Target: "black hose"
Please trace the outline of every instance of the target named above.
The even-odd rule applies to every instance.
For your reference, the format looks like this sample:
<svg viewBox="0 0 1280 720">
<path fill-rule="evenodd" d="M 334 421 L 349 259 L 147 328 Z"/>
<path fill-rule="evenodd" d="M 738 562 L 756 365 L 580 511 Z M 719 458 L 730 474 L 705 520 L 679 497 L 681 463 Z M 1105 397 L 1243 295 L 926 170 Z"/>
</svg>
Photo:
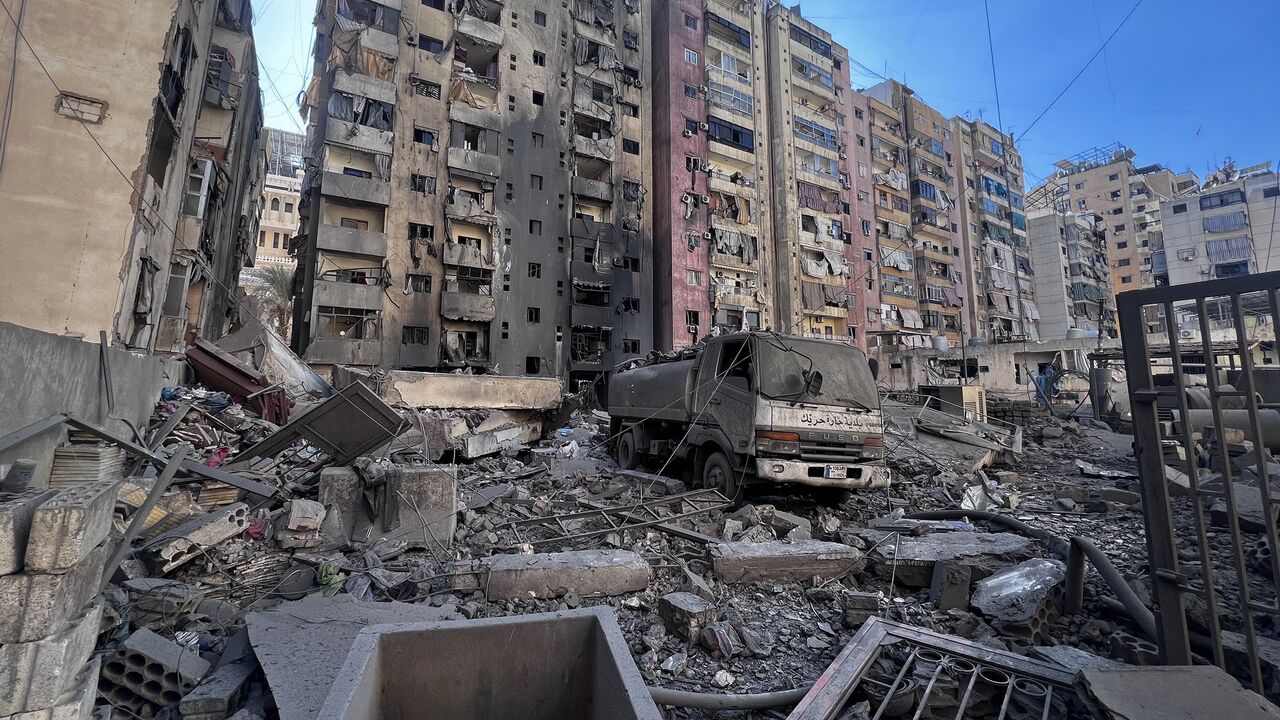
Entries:
<svg viewBox="0 0 1280 720">
<path fill-rule="evenodd" d="M 916 519 L 937 520 L 954 520 L 968 518 L 983 520 L 1004 526 L 1019 533 L 1044 542 L 1053 554 L 1066 558 L 1072 544 L 1081 550 L 1125 608 L 1127 613 L 1149 638 L 1155 639 L 1157 635 L 1154 616 L 1133 591 L 1106 555 L 1088 539 L 1077 536 L 1064 540 L 1042 529 L 1035 528 L 1014 518 L 988 511 L 950 510 L 916 512 L 905 517 Z"/>
<path fill-rule="evenodd" d="M 812 687 L 811 683 L 796 689 L 756 694 L 725 694 L 682 691 L 650 686 L 647 688 L 654 702 L 659 705 L 714 710 L 746 710 L 761 709 L 798 704 Z"/>
</svg>

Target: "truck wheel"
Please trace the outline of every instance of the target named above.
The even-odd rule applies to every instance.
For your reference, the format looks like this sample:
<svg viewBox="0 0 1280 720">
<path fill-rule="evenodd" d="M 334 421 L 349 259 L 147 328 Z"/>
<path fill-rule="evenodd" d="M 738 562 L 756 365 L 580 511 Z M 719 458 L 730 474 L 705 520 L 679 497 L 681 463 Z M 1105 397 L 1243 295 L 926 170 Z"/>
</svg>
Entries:
<svg viewBox="0 0 1280 720">
<path fill-rule="evenodd" d="M 702 484 L 704 488 L 718 489 L 731 500 L 735 500 L 739 490 L 737 480 L 730 461 L 724 453 L 717 451 L 709 455 L 704 462 L 702 473 Z"/>
<path fill-rule="evenodd" d="M 636 449 L 634 436 L 632 431 L 628 430 L 620 435 L 617 442 L 616 453 L 616 458 L 620 468 L 625 469 L 635 469 L 639 464 L 639 456 Z"/>
</svg>

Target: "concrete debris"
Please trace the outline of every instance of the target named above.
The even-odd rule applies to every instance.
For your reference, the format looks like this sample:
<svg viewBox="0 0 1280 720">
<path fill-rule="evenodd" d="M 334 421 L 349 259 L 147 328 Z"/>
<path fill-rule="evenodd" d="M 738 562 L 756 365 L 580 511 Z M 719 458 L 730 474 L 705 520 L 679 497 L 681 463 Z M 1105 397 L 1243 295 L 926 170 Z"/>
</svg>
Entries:
<svg viewBox="0 0 1280 720">
<path fill-rule="evenodd" d="M 759 582 L 806 582 L 818 578 L 831 579 L 861 572 L 866 563 L 863 554 L 856 548 L 838 543 L 812 540 L 799 540 L 794 542 L 773 541 L 763 542 L 735 542 L 715 544 L 710 550 L 713 569 L 720 580 L 729 584 Z"/>
<path fill-rule="evenodd" d="M 98 594 L 106 553 L 105 546 L 99 546 L 74 565 L 59 574 L 27 572 L 21 574 L 0 576 L 0 640 L 0 644 L 29 642 L 54 634 L 82 615 L 84 607 Z"/>
<path fill-rule="evenodd" d="M 934 565 L 932 579 L 929 592 L 929 597 L 939 610 L 964 609 L 969 606 L 972 568 L 954 559 L 938 561 Z"/>
<path fill-rule="evenodd" d="M 61 572 L 73 567 L 87 556 L 107 538 L 111 528 L 112 514 L 120 482 L 116 479 L 107 479 L 61 490 L 36 508 L 32 517 L 26 547 L 24 569 L 29 572 Z"/>
<path fill-rule="evenodd" d="M 1066 573 L 1064 564 L 1060 560 L 1036 558 L 1000 571 L 976 583 L 971 601 L 974 608 L 1006 629 L 1017 629 L 1025 633 L 1033 642 L 1039 644 L 1059 614 Z"/>
<path fill-rule="evenodd" d="M 22 571 L 31 525 L 36 509 L 55 494 L 54 490 L 32 488 L 23 490 L 14 496 L 0 502 L 0 575 L 6 575 Z"/>
<path fill-rule="evenodd" d="M 44 710 L 63 703 L 69 692 L 73 694 L 80 683 L 80 673 L 93 652 L 101 620 L 103 607 L 101 603 L 96 603 L 64 629 L 35 641 L 0 644 L 0 687 L 6 688 L 6 692 L 0 694 L 0 716 Z"/>
<path fill-rule="evenodd" d="M 454 589 L 461 590 L 482 589 L 489 600 L 560 597 L 573 592 L 580 597 L 595 596 L 613 596 L 646 589 L 651 577 L 651 568 L 643 558 L 633 552 L 617 550 L 586 550 L 525 555 L 499 555 L 455 565 L 451 579 Z"/>
<path fill-rule="evenodd" d="M 248 508 L 244 503 L 234 503 L 216 511 L 191 520 L 171 530 L 148 541 L 143 550 L 161 572 L 169 572 L 203 554 L 207 549 L 240 534 L 246 529 Z"/>
<path fill-rule="evenodd" d="M 687 592 L 675 592 L 663 595 L 659 602 L 658 611 L 669 633 L 692 639 L 698 638 L 701 629 L 715 620 L 718 611 L 713 604 L 698 596 Z"/>
<path fill-rule="evenodd" d="M 443 549 L 451 545 L 456 529 L 457 467 L 452 465 L 427 467 L 398 467 L 394 477 L 384 486 L 373 486 L 352 467 L 329 467 L 321 471 L 319 481 L 319 502 L 326 510 L 324 527 L 332 527 L 334 537 L 343 544 L 359 547 L 378 541 L 407 543 L 409 547 Z"/>
<path fill-rule="evenodd" d="M 139 715 L 147 715 L 143 709 L 147 703 L 161 708 L 177 706 L 184 695 L 192 691 L 210 671 L 210 665 L 194 650 L 171 641 L 143 627 L 130 635 L 115 653 L 106 659 L 102 675 L 103 694 L 116 706 Z"/>
<path fill-rule="evenodd" d="M 985 578 L 1001 567 L 1031 557 L 1033 542 L 1027 538 L 1009 533 L 951 532 L 912 537 L 873 530 L 862 530 L 857 534 L 875 548 L 869 554 L 869 558 L 877 573 L 909 587 L 923 588 L 932 585 L 934 564 L 939 561 L 953 560 L 970 567 L 974 580 Z"/>
<path fill-rule="evenodd" d="M 1238 681 L 1215 665 L 1141 668 L 1085 668 L 1081 674 L 1089 705 L 1099 717 L 1129 720 L 1199 720 L 1212 717 L 1231 718 L 1235 720 L 1274 720 L 1280 717 L 1280 710 L 1261 696 L 1242 688 Z"/>
</svg>

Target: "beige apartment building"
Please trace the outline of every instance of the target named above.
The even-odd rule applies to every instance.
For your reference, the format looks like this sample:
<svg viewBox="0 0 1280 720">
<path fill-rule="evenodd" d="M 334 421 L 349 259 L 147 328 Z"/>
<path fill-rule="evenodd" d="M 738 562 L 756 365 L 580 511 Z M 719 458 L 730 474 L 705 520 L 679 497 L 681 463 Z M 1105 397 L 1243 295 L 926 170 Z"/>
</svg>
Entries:
<svg viewBox="0 0 1280 720">
<path fill-rule="evenodd" d="M 1054 163 L 1059 170 L 1027 195 L 1030 207 L 1053 209 L 1058 212 L 1088 212 L 1101 216 L 1108 239 L 1112 291 L 1116 293 L 1157 284 L 1153 255 L 1163 247 L 1164 239 L 1160 206 L 1163 201 L 1177 198 L 1196 190 L 1199 181 L 1193 173 L 1175 173 L 1157 164 L 1139 166 L 1133 163 L 1136 152 L 1118 143 L 1095 147 Z"/>
<path fill-rule="evenodd" d="M 1077 336 L 1115 337 L 1115 307 L 1111 304 L 1110 267 L 1104 219 L 1088 211 L 1062 212 L 1047 208 L 1029 210 L 1028 237 L 1031 248 L 1036 300 L 1040 316 L 1040 334 L 1042 340 L 1059 340 Z"/>
<path fill-rule="evenodd" d="M 266 156 L 267 168 L 264 182 L 261 217 L 255 253 L 255 266 L 276 265 L 294 267 L 296 262 L 289 252 L 290 239 L 297 234 L 300 222 L 299 208 L 303 178 L 305 146 L 305 135 L 269 128 L 266 132 Z"/>
<path fill-rule="evenodd" d="M 163 2 L 141 5 L 126 13 L 109 3 L 65 0 L 57 3 L 12 3 L 20 32 L 0 33 L 0 53 L 16 61 L 0 73 L 0 218 L 0 266 L 15 269 L 13 281 L 0 283 L 0 320 L 95 342 L 103 330 L 111 343 L 154 352 L 181 352 L 188 332 L 214 339 L 226 332 L 235 313 L 239 270 L 252 262 L 262 184 L 262 114 L 249 0 Z"/>
</svg>

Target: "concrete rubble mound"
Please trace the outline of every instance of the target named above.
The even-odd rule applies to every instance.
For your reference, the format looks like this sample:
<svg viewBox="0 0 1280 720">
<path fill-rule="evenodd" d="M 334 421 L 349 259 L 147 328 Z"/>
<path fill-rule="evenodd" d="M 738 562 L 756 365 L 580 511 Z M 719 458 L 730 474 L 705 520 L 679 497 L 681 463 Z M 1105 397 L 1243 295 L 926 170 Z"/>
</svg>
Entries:
<svg viewBox="0 0 1280 720">
<path fill-rule="evenodd" d="M 1127 436 L 1022 410 L 1019 427 L 965 421 L 899 400 L 886 415 L 886 459 L 895 479 L 890 488 L 834 498 L 780 485 L 751 487 L 729 498 L 675 462 L 621 469 L 611 457 L 610 417 L 550 379 L 403 372 L 373 372 L 337 367 L 330 387 L 248 400 L 232 386 L 195 382 L 163 390 L 148 426 L 128 438 L 68 419 L 66 440 L 43 475 L 24 462 L 0 472 L 0 686 L 22 690 L 0 696 L 0 718 L 364 719 L 428 704 L 457 718 L 499 714 L 533 692 L 561 710 L 591 697 L 577 717 L 663 717 L 658 706 L 688 705 L 672 718 L 719 718 L 705 696 L 789 692 L 771 717 L 869 717 L 888 702 L 886 717 L 909 717 L 912 701 L 931 707 L 929 717 L 951 717 L 962 703 L 998 712 L 1000 683 L 1019 683 L 1008 717 L 1107 717 L 1103 706 L 1122 707 L 1116 672 L 1156 661 L 1142 625 L 1114 611 L 1113 592 L 1094 575 L 1074 576 L 1060 537 L 1089 536 L 1130 579 L 1131 591 L 1148 598 L 1136 467 Z M 835 705 L 809 686 L 824 676 L 853 688 Z M 1243 489 L 1234 495 L 1247 522 L 1267 523 L 1252 495 Z M 1225 697 L 1248 700 L 1228 679 L 1200 677 Z M 1266 668 L 1272 702 L 1280 692 L 1280 651 Z M 230 360 L 204 347 L 198 365 L 208 373 Z M 35 487 L 17 476 L 54 478 L 49 487 Z M 1266 546 L 1250 550 L 1259 565 L 1270 565 Z M 1140 683 L 1159 688 L 1165 678 L 1143 675 Z M 964 684 L 985 672 L 966 701 Z"/>
</svg>

